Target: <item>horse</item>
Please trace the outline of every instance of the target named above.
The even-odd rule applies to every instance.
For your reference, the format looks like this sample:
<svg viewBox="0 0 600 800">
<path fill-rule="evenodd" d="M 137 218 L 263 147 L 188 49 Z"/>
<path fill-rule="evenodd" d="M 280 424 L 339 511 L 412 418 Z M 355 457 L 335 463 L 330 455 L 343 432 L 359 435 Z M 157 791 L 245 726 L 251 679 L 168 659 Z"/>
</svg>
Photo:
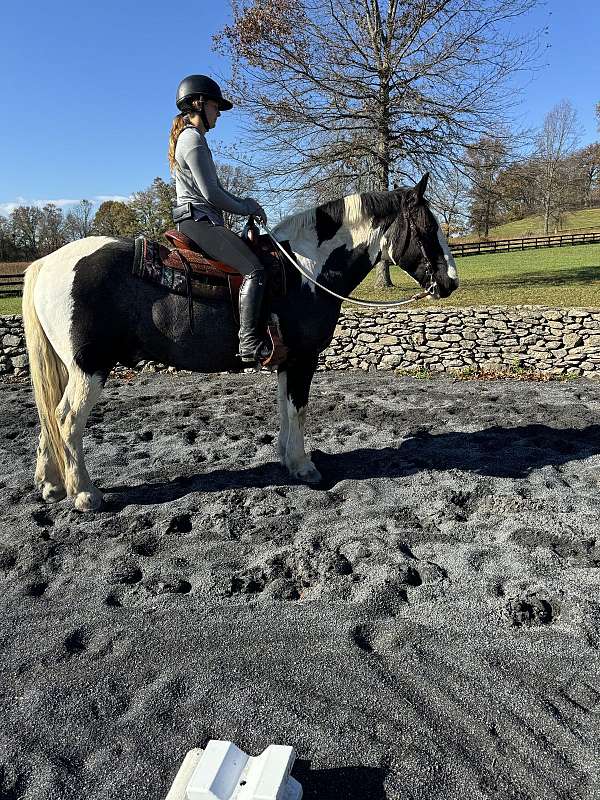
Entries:
<svg viewBox="0 0 600 800">
<path fill-rule="evenodd" d="M 118 363 L 131 367 L 145 359 L 200 373 L 239 371 L 237 326 L 230 303 L 193 299 L 193 326 L 188 319 L 188 299 L 132 275 L 134 239 L 93 236 L 69 243 L 32 263 L 26 271 L 23 298 L 23 317 L 33 390 L 41 425 L 34 480 L 45 501 L 54 503 L 68 496 L 80 512 L 98 510 L 104 498 L 91 481 L 84 461 L 83 434 L 90 411 L 99 399 L 111 369 Z M 313 281 L 344 298 L 353 291 L 380 259 L 397 263 L 434 298 L 445 298 L 459 286 L 456 268 L 444 234 L 424 197 L 428 174 L 413 187 L 350 195 L 286 217 L 273 230 L 274 239 L 287 242 L 303 273 L 289 270 L 286 294 L 275 300 L 271 311 L 276 313 L 288 352 L 287 360 L 277 368 L 280 429 L 278 440 L 279 458 L 293 479 L 316 485 L 323 479 L 304 449 L 304 430 L 311 382 L 316 371 L 319 353 L 331 342 L 342 304 Z"/>
</svg>

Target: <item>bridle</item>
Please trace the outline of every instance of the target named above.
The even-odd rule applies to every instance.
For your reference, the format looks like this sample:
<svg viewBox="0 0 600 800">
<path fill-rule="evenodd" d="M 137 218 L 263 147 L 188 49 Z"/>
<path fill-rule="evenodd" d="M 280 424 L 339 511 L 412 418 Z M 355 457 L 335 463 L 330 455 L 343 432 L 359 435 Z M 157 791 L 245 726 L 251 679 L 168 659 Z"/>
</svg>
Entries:
<svg viewBox="0 0 600 800">
<path fill-rule="evenodd" d="M 293 258 L 289 254 L 275 237 L 267 224 L 260 223 L 276 246 L 287 259 L 310 283 L 339 300 L 370 308 L 393 308 L 415 302 L 426 297 L 436 297 L 437 283 L 435 279 L 433 266 L 426 251 L 411 212 L 407 207 L 406 212 L 410 229 L 420 249 L 425 265 L 425 276 L 428 281 L 426 288 L 421 292 L 403 300 L 393 301 L 367 301 L 349 296 L 341 296 L 318 282 Z M 408 244 L 408 239 L 403 249 L 403 254 Z M 393 262 L 389 262 L 395 266 L 400 266 Z"/>
<path fill-rule="evenodd" d="M 429 281 L 429 283 L 425 289 L 426 294 L 430 294 L 435 297 L 434 293 L 437 288 L 437 284 L 434 273 L 434 268 L 426 251 L 411 211 L 407 207 L 406 212 L 411 232 L 418 245 L 425 263 L 425 276 Z M 406 242 L 403 251 L 406 249 L 408 242 Z"/>
</svg>

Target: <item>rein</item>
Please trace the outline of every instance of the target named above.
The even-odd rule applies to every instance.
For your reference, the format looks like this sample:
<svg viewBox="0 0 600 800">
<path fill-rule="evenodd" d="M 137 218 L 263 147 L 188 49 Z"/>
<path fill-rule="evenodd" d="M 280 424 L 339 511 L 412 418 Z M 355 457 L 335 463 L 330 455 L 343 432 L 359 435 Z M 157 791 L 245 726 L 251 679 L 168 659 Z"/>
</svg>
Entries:
<svg viewBox="0 0 600 800">
<path fill-rule="evenodd" d="M 296 260 L 290 256 L 273 234 L 271 230 L 266 224 L 261 224 L 272 241 L 294 267 L 312 284 L 332 296 L 340 300 L 364 307 L 373 308 L 392 308 L 412 303 L 429 296 L 433 296 L 433 290 L 437 287 L 433 272 L 433 267 L 424 247 L 417 230 L 412 215 L 408 214 L 409 226 L 418 243 L 426 265 L 426 275 L 429 280 L 429 284 L 425 290 L 406 299 L 395 301 L 367 301 L 358 299 L 351 296 L 343 296 L 338 294 L 321 284 L 308 273 Z M 392 261 L 393 266 L 399 266 Z"/>
</svg>

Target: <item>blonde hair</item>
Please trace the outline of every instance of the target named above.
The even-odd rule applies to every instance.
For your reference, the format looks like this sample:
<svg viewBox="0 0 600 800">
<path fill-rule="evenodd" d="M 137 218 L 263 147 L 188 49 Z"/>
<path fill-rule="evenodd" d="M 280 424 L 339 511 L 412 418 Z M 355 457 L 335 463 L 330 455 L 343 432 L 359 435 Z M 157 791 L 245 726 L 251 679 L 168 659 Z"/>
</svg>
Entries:
<svg viewBox="0 0 600 800">
<path fill-rule="evenodd" d="M 172 123 L 169 139 L 168 156 L 170 170 L 172 174 L 175 172 L 176 163 L 175 152 L 177 140 L 181 132 L 188 122 L 186 113 L 182 112 L 175 116 Z"/>
</svg>

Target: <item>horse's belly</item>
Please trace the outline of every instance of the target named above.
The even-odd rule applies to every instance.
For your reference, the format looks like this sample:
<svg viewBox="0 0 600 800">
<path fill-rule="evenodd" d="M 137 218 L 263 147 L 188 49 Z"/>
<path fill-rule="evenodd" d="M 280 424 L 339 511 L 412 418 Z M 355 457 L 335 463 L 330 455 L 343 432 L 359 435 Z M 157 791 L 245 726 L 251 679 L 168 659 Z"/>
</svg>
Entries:
<svg viewBox="0 0 600 800">
<path fill-rule="evenodd" d="M 146 348 L 152 353 L 152 359 L 182 369 L 200 372 L 217 372 L 240 368 L 240 362 L 236 356 L 238 349 L 238 333 L 231 309 L 224 303 L 213 304 L 193 303 L 193 331 L 191 330 L 188 303 L 187 299 L 174 295 L 168 295 L 156 300 L 152 305 L 152 314 L 153 330 L 147 330 Z"/>
</svg>

